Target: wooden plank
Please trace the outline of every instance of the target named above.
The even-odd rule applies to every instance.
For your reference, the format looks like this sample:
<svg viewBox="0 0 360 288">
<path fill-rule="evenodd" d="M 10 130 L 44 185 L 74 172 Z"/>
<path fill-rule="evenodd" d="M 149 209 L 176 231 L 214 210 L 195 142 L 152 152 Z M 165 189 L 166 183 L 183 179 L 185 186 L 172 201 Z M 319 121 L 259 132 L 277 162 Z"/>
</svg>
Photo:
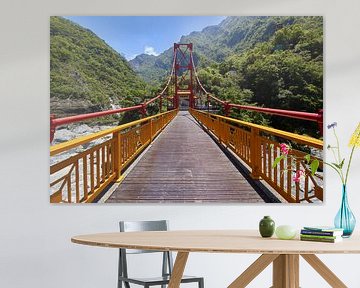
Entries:
<svg viewBox="0 0 360 288">
<path fill-rule="evenodd" d="M 185 268 L 189 253 L 187 252 L 178 252 L 176 258 L 173 269 L 168 287 L 169 288 L 179 288 L 180 286 L 180 284 Z"/>
<path fill-rule="evenodd" d="M 94 161 L 94 152 L 93 152 L 91 153 L 90 154 L 90 194 L 94 193 L 95 182 Z"/>
<path fill-rule="evenodd" d="M 89 194 L 88 198 L 86 199 L 82 199 L 82 202 L 86 202 L 91 203 L 95 200 L 95 198 L 99 196 L 99 195 L 107 185 L 108 185 L 115 179 L 116 175 L 114 172 L 113 174 L 109 175 L 109 176 L 101 186 L 96 188 L 93 193 L 94 194 Z"/>
<path fill-rule="evenodd" d="M 228 286 L 228 288 L 243 288 L 245 287 L 255 278 L 271 263 L 280 255 L 272 254 L 263 254 L 244 271 L 241 275 Z"/>
<path fill-rule="evenodd" d="M 106 177 L 112 173 L 114 173 L 112 172 L 110 167 L 111 167 L 110 157 L 111 151 L 110 153 L 111 145 L 110 142 L 107 146 L 106 144 Z"/>
<path fill-rule="evenodd" d="M 112 203 L 133 202 L 218 202 L 263 203 L 264 201 L 260 196 L 231 162 L 211 138 L 198 124 L 188 112 L 184 111 L 179 113 L 177 117 L 169 124 L 136 165 L 128 174 L 106 202 Z"/>
<path fill-rule="evenodd" d="M 75 163 L 75 179 L 76 195 L 76 203 L 79 203 L 80 199 L 80 189 L 79 185 L 80 180 L 79 173 L 79 164 L 77 160 Z"/>
<path fill-rule="evenodd" d="M 273 283 L 271 288 L 282 288 L 285 283 L 286 279 L 287 278 L 282 275 L 285 273 L 286 273 L 286 255 L 282 254 L 283 255 L 279 255 L 278 258 L 273 261 L 273 274 L 272 279 L 273 277 Z"/>
<path fill-rule="evenodd" d="M 299 255 L 293 255 L 289 254 L 291 255 L 287 255 L 288 265 L 289 283 L 289 287 L 292 288 L 299 288 Z"/>
<path fill-rule="evenodd" d="M 274 176 L 273 181 L 274 181 L 274 185 L 279 186 L 278 183 L 278 168 L 276 165 L 273 169 Z M 273 157 L 275 157 L 272 159 L 276 159 L 279 156 L 281 156 L 277 153 L 279 152 L 275 145 L 274 145 L 272 149 L 273 151 L 273 155 L 274 153 Z"/>
<path fill-rule="evenodd" d="M 280 166 L 279 170 L 280 176 L 280 189 L 284 190 L 284 172 L 285 174 L 284 169 L 284 161 L 280 161 Z"/>
<path fill-rule="evenodd" d="M 300 184 L 301 183 L 297 182 L 295 184 L 295 196 L 296 202 L 300 202 Z M 300 169 L 300 161 L 297 161 L 296 159 L 296 171 L 299 171 Z"/>
<path fill-rule="evenodd" d="M 273 266 L 273 284 L 272 288 L 299 288 L 299 255 L 289 254 L 282 254 L 274 261 Z"/>
<path fill-rule="evenodd" d="M 106 177 L 106 170 L 105 172 L 106 167 L 105 150 L 105 146 L 102 146 L 100 152 L 101 150 L 101 183 L 103 183 L 105 181 Z"/>
<path fill-rule="evenodd" d="M 88 197 L 88 174 L 87 159 L 87 155 L 85 154 L 83 158 L 83 188 L 84 198 L 87 199 Z"/>
<path fill-rule="evenodd" d="M 122 232 L 106 233 L 102 233 L 87 235 L 80 235 L 72 238 L 73 242 L 82 244 L 106 247 L 148 250 L 161 250 L 172 251 L 195 252 L 205 252 L 263 254 L 322 254 L 341 254 L 344 260 L 346 260 L 347 255 L 342 255 L 347 253 L 360 254 L 360 234 L 358 233 L 340 243 L 335 244 L 331 244 L 319 242 L 301 241 L 298 239 L 288 240 L 284 240 L 273 238 L 262 238 L 257 230 L 173 230 L 174 231 L 134 232 L 126 233 Z"/>
<path fill-rule="evenodd" d="M 71 203 L 72 201 L 72 197 L 71 182 L 71 173 L 72 172 L 68 173 L 66 182 L 67 186 L 68 202 Z"/>
<path fill-rule="evenodd" d="M 312 254 L 307 255 L 303 254 L 301 256 L 315 269 L 331 287 L 336 288 L 347 288 L 347 287 L 329 268 L 315 255 L 310 255 Z"/>
<path fill-rule="evenodd" d="M 100 161 L 101 163 L 100 156 L 100 150 L 98 150 L 100 149 L 96 150 L 96 177 L 97 181 L 96 182 L 96 188 L 100 187 Z"/>
</svg>

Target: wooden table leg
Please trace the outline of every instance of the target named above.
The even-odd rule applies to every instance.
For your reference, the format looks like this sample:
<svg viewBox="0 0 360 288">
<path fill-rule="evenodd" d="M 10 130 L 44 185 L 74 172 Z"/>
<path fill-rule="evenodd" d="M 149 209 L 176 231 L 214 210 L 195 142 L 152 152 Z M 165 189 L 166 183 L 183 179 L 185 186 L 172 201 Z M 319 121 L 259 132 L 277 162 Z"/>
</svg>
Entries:
<svg viewBox="0 0 360 288">
<path fill-rule="evenodd" d="M 274 260 L 273 265 L 273 284 L 272 288 L 299 288 L 299 255 L 287 254 L 281 254 L 278 258 Z"/>
<path fill-rule="evenodd" d="M 271 263 L 280 255 L 277 254 L 263 254 L 244 271 L 239 277 L 228 286 L 228 288 L 243 288 L 245 287 L 259 274 Z"/>
<path fill-rule="evenodd" d="M 312 254 L 302 254 L 301 256 L 318 272 L 320 276 L 322 276 L 325 281 L 332 287 L 337 288 L 347 288 L 347 286 L 329 269 L 316 255 Z"/>
<path fill-rule="evenodd" d="M 188 258 L 189 252 L 178 252 L 176 258 L 173 269 L 168 287 L 169 288 L 179 288 L 186 264 Z"/>
</svg>

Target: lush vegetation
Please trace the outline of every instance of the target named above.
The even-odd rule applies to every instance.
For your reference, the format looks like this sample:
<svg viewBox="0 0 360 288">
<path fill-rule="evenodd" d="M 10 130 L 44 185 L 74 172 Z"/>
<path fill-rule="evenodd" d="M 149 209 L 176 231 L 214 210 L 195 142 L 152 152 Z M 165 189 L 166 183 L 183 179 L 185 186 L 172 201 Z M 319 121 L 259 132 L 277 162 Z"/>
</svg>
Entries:
<svg viewBox="0 0 360 288">
<path fill-rule="evenodd" d="M 280 28 L 275 31 L 268 41 L 259 43 L 241 53 L 235 53 L 222 62 L 214 64 L 199 71 L 200 78 L 208 89 L 215 94 L 234 103 L 248 104 L 273 108 L 301 111 L 316 112 L 322 108 L 323 104 L 323 49 L 322 26 L 321 18 L 315 17 L 298 18 L 292 25 L 275 25 Z M 254 120 L 263 124 L 271 123 L 272 126 L 302 134 L 304 133 L 319 137 L 317 123 L 295 120 L 284 120 L 284 118 L 264 116 L 259 115 L 254 119 L 255 113 L 241 112 L 235 112 L 233 116 L 246 118 L 250 116 L 250 120 Z"/>
<path fill-rule="evenodd" d="M 51 17 L 50 22 L 50 84 L 51 112 L 61 116 L 102 110 L 120 106 L 122 107 L 129 106 L 142 102 L 145 95 L 149 95 L 149 87 L 131 68 L 125 59 L 91 31 L 80 26 L 66 19 L 59 17 Z"/>
<path fill-rule="evenodd" d="M 317 112 L 323 106 L 323 28 L 322 17 L 252 17 L 228 17 L 218 25 L 207 27 L 199 32 L 194 32 L 181 38 L 179 43 L 194 43 L 194 59 L 201 80 L 206 89 L 218 97 L 234 103 L 300 111 Z M 50 80 L 51 112 L 60 115 L 76 114 L 102 110 L 120 106 L 129 106 L 143 102 L 145 96 L 150 97 L 161 88 L 170 71 L 173 54 L 172 46 L 159 56 L 141 54 L 128 63 L 123 57 L 92 32 L 70 21 L 60 17 L 51 17 L 50 26 Z M 317 124 L 299 120 L 292 120 L 251 112 L 233 110 L 232 116 L 246 120 L 298 133 L 319 136 Z M 132 112 L 124 116 L 123 121 L 136 119 Z"/>
<path fill-rule="evenodd" d="M 173 48 L 170 48 L 161 54 L 161 56 L 156 56 L 144 54 L 140 54 L 132 60 L 129 61 L 129 63 L 136 73 L 145 81 L 153 86 L 155 86 L 159 89 L 163 85 L 171 71 L 171 66 L 173 58 Z"/>
<path fill-rule="evenodd" d="M 182 43 L 194 43 L 195 62 L 199 69 L 199 78 L 207 89 L 219 98 L 228 100 L 234 103 L 309 112 L 316 112 L 323 107 L 323 28 L 322 17 L 228 17 L 220 25 L 208 27 L 200 32 L 195 32 L 181 38 Z M 313 136 L 319 136 L 317 124 L 312 122 L 276 117 L 272 117 L 254 112 L 234 111 L 232 116 L 302 134 L 309 134 Z M 163 67 L 169 69 L 170 63 L 169 50 L 157 57 L 152 56 L 151 62 L 155 63 L 158 70 Z M 145 61 L 147 65 L 133 67 L 148 81 L 154 80 L 143 76 L 151 71 L 150 63 Z"/>
</svg>

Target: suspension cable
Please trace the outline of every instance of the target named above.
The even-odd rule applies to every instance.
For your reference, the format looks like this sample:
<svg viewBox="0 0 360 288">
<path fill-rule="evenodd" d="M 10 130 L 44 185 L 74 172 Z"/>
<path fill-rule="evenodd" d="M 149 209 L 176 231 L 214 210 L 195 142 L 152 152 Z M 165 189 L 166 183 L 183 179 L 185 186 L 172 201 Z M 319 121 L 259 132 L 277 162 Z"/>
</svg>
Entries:
<svg viewBox="0 0 360 288">
<path fill-rule="evenodd" d="M 191 51 L 190 55 L 193 66 L 193 70 L 195 75 L 196 80 L 200 87 L 203 92 L 208 95 L 209 94 L 206 89 L 205 89 L 200 81 L 198 76 L 196 67 L 195 63 L 193 59 L 193 54 Z"/>
<path fill-rule="evenodd" d="M 155 97 L 147 101 L 142 104 L 137 105 L 123 108 L 114 109 L 91 113 L 82 114 L 78 115 L 65 117 L 61 118 L 55 118 L 55 115 L 50 115 L 50 142 L 52 142 L 57 125 L 58 126 L 64 125 L 85 120 L 104 116 L 109 115 L 120 113 L 128 111 L 141 110 L 139 111 L 145 110 L 147 106 L 163 96 L 166 90 L 169 86 L 173 75 L 175 70 L 175 56 L 174 56 L 171 73 L 170 72 L 169 78 L 163 90 Z"/>
<path fill-rule="evenodd" d="M 175 71 L 175 54 L 173 57 L 172 69 L 167 82 L 164 88 L 159 94 L 159 95 L 163 95 L 164 93 L 168 87 L 171 81 L 173 75 Z"/>
<path fill-rule="evenodd" d="M 206 93 L 209 101 L 211 99 L 219 103 L 224 107 L 226 115 L 231 110 L 229 109 L 233 108 L 241 110 L 255 111 L 261 113 L 281 116 L 286 117 L 299 119 L 316 122 L 318 123 L 320 132 L 322 133 L 323 117 L 323 111 L 321 110 L 317 113 L 311 113 L 299 111 L 286 110 L 269 108 L 252 106 L 236 104 L 231 103 L 227 101 L 222 100 L 210 94 L 203 86 L 198 76 L 192 53 L 191 54 L 191 59 L 193 64 L 193 68 L 196 80 L 199 85 L 204 93 Z"/>
</svg>

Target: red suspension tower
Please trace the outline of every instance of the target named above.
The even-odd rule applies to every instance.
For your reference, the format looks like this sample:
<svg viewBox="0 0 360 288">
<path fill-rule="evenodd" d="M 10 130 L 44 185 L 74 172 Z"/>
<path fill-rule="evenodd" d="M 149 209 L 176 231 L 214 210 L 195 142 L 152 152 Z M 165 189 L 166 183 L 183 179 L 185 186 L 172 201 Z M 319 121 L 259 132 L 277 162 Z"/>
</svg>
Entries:
<svg viewBox="0 0 360 288">
<path fill-rule="evenodd" d="M 174 108 L 179 108 L 181 98 L 188 98 L 189 102 L 189 107 L 194 108 L 195 106 L 195 100 L 193 88 L 193 61 L 192 54 L 193 44 L 191 43 L 185 44 L 179 43 L 174 43 L 175 79 L 175 83 Z"/>
</svg>

